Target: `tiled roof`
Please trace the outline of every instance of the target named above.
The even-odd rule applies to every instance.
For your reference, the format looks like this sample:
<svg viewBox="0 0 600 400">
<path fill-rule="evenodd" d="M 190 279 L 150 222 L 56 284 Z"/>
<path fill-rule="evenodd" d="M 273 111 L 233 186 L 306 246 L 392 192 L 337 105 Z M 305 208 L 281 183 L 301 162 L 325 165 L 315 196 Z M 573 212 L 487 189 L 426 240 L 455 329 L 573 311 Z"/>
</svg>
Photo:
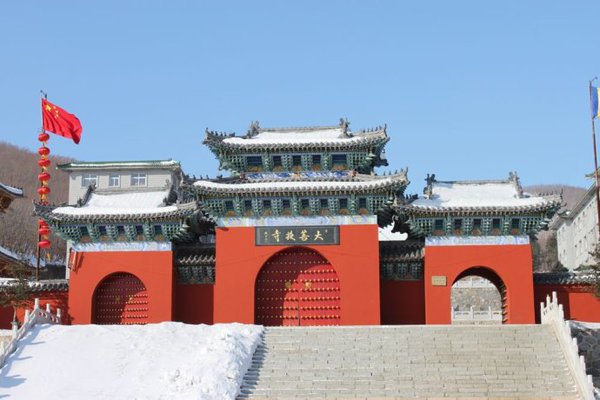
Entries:
<svg viewBox="0 0 600 400">
<path fill-rule="evenodd" d="M 0 182 L 0 192 L 2 192 L 13 197 L 22 197 L 24 193 L 22 189 L 20 188 L 13 187 L 6 184 L 4 184 Z"/>
<path fill-rule="evenodd" d="M 68 291 L 68 280 L 64 279 L 54 279 L 52 280 L 29 281 L 29 286 L 32 292 L 58 291 Z M 8 278 L 0 278 L 0 287 L 10 285 L 10 282 L 14 279 Z"/>
<path fill-rule="evenodd" d="M 393 241 L 383 242 L 379 242 L 380 262 L 394 262 L 415 261 L 419 261 L 423 260 L 424 254 L 424 243 L 421 241 L 416 241 L 408 240 L 399 242 Z"/>
<path fill-rule="evenodd" d="M 57 165 L 57 168 L 68 171 L 83 170 L 106 169 L 171 169 L 175 170 L 181 168 L 179 161 L 170 159 L 168 160 L 155 160 L 133 161 L 109 161 L 87 162 L 74 162 Z"/>
<path fill-rule="evenodd" d="M 241 193 L 245 193 L 263 195 L 270 193 L 304 193 L 308 194 L 321 193 L 342 193 L 373 192 L 390 189 L 397 189 L 405 187 L 408 183 L 405 170 L 401 172 L 393 175 L 377 176 L 359 174 L 351 180 L 329 180 L 319 181 L 305 180 L 277 181 L 238 183 L 226 183 L 219 181 L 200 180 L 193 183 L 193 189 L 200 194 L 213 195 L 221 195 Z"/>
<path fill-rule="evenodd" d="M 142 220 L 150 218 L 154 220 L 163 220 L 191 215 L 199 208 L 195 202 L 167 205 L 171 191 L 155 191 L 153 192 L 144 192 L 113 194 L 100 194 L 92 192 L 81 206 L 70 206 L 60 207 L 35 205 L 35 210 L 37 214 L 50 220 L 65 221 L 99 221 Z"/>
<path fill-rule="evenodd" d="M 211 146 L 233 150 L 239 150 L 251 148 L 288 149 L 301 149 L 322 148 L 341 149 L 363 147 L 373 144 L 379 144 L 386 143 L 389 139 L 387 135 L 385 126 L 380 126 L 372 129 L 355 132 L 348 131 L 348 122 L 343 120 L 338 126 L 304 127 L 284 128 L 260 128 L 257 123 L 253 124 L 245 136 L 238 136 L 206 130 L 204 143 Z"/>
<path fill-rule="evenodd" d="M 175 266 L 202 265 L 215 265 L 216 259 L 215 250 L 215 246 L 192 246 L 188 247 L 176 248 L 174 259 Z"/>
<path fill-rule="evenodd" d="M 557 272 L 549 272 L 547 273 L 534 273 L 534 282 L 537 284 L 565 284 L 569 285 L 586 284 L 590 284 L 594 283 L 595 279 L 594 275 L 590 273 Z"/>
<path fill-rule="evenodd" d="M 433 178 L 428 178 L 428 185 L 423 192 L 426 194 L 400 207 L 403 211 L 416 214 L 435 214 L 451 212 L 461 213 L 504 212 L 537 212 L 560 207 L 562 200 L 560 194 L 551 194 L 539 196 L 531 195 L 522 191 L 516 175 L 511 174 L 507 180 L 463 181 L 437 181 Z"/>
</svg>

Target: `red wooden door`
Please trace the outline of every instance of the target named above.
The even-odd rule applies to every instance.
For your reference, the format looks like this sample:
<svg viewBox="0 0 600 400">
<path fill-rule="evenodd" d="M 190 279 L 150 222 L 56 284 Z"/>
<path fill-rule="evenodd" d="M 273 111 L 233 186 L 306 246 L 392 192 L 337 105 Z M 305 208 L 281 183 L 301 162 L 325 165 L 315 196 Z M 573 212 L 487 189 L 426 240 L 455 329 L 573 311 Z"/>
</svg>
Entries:
<svg viewBox="0 0 600 400">
<path fill-rule="evenodd" d="M 255 323 L 270 326 L 300 326 L 323 325 L 339 325 L 340 317 L 340 289 L 339 280 L 335 271 L 328 261 L 315 251 L 304 248 L 290 248 L 280 252 L 267 261 L 259 273 L 256 284 L 255 307 Z"/>
<path fill-rule="evenodd" d="M 146 289 L 142 281 L 132 274 L 124 273 L 115 273 L 104 279 L 98 286 L 95 292 L 94 299 L 94 313 L 93 320 L 95 324 L 117 324 L 121 325 L 136 324 L 143 324 L 148 322 L 148 297 Z"/>
</svg>

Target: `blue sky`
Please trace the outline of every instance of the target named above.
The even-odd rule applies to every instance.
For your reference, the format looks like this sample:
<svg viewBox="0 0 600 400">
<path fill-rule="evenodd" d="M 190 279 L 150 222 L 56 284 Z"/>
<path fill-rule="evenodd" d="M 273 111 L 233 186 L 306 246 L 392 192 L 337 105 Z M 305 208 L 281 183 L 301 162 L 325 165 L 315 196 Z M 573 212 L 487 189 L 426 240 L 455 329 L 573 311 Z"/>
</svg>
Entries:
<svg viewBox="0 0 600 400">
<path fill-rule="evenodd" d="M 410 193 L 421 192 L 426 173 L 435 173 L 439 180 L 505 178 L 512 169 L 518 171 L 523 184 L 562 183 L 588 187 L 584 174 L 593 170 L 587 81 L 600 73 L 600 53 L 598 49 L 600 3 L 596 1 L 422 1 L 214 1 L 112 1 L 6 2 L 0 15 L 0 107 L 1 113 L 0 140 L 35 150 L 40 123 L 39 89 L 45 89 L 49 100 L 78 115 L 84 128 L 80 145 L 53 136 L 49 144 L 53 153 L 85 160 L 178 159 L 189 174 L 215 176 L 218 172 L 214 156 L 201 144 L 205 128 L 243 134 L 254 119 L 264 126 L 336 125 L 342 116 L 349 119 L 354 130 L 387 123 L 390 140 L 387 150 L 391 171 L 409 166 Z"/>
</svg>

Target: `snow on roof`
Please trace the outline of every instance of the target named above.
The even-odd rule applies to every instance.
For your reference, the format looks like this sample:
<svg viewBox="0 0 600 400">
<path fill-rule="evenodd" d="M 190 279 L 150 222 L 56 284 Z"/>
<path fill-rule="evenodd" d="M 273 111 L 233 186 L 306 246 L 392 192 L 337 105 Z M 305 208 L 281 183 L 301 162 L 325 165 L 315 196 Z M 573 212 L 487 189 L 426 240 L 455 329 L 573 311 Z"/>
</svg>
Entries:
<svg viewBox="0 0 600 400">
<path fill-rule="evenodd" d="M 101 214 L 106 215 L 135 214 L 161 213 L 178 210 L 175 205 L 165 206 L 163 201 L 169 196 L 169 190 L 165 191 L 139 192 L 133 193 L 111 194 L 100 194 L 93 192 L 87 202 L 79 207 L 72 206 L 60 207 L 56 208 L 51 212 L 55 214 L 72 215 L 90 215 Z"/>
<path fill-rule="evenodd" d="M 354 142 L 360 142 L 365 139 L 365 135 L 359 133 L 352 136 L 347 136 L 341 127 L 324 127 L 307 130 L 309 129 L 294 128 L 275 130 L 262 130 L 254 136 L 249 138 L 245 137 L 229 137 L 223 140 L 224 143 L 245 145 L 254 143 L 259 144 L 286 144 L 290 145 L 295 144 L 318 143 L 339 143 L 350 144 Z"/>
<path fill-rule="evenodd" d="M 381 177 L 367 181 L 295 181 L 273 182 L 258 182 L 234 184 L 229 184 L 204 180 L 200 180 L 193 183 L 196 187 L 210 190 L 211 189 L 230 192 L 235 192 L 241 190 L 254 190 L 258 191 L 281 190 L 291 190 L 295 191 L 306 190 L 353 190 L 360 189 L 365 190 L 383 187 L 390 185 L 403 183 L 406 184 L 406 180 L 404 175 L 393 175 L 389 176 Z"/>
<path fill-rule="evenodd" d="M 490 181 L 476 182 L 477 181 L 469 182 L 433 182 L 432 196 L 428 197 L 421 197 L 410 204 L 414 207 L 430 208 L 475 207 L 512 207 L 541 205 L 547 202 L 543 197 L 538 197 L 523 193 L 523 197 L 519 197 L 517 189 L 513 183 L 509 181 L 502 181 L 494 182 Z"/>
<path fill-rule="evenodd" d="M 379 241 L 403 241 L 408 238 L 408 234 L 405 233 L 403 234 L 399 232 L 392 232 L 394 224 L 391 224 L 383 228 L 379 227 L 378 229 L 379 237 Z"/>
<path fill-rule="evenodd" d="M 4 184 L 0 182 L 0 188 L 9 193 L 16 196 L 23 196 L 23 190 L 19 188 L 13 187 L 6 184 Z"/>
<path fill-rule="evenodd" d="M 236 399 L 245 373 L 251 364 L 253 354 L 259 342 L 263 328 L 258 326 L 237 324 L 199 325 L 189 325 L 173 322 L 165 322 L 157 324 L 121 326 L 117 325 L 37 325 L 19 342 L 19 350 L 11 355 L 2 369 L 0 391 L 16 399 L 37 399 L 41 398 L 69 400 L 87 399 L 91 400 L 112 399 L 116 400 L 135 399 Z"/>
</svg>

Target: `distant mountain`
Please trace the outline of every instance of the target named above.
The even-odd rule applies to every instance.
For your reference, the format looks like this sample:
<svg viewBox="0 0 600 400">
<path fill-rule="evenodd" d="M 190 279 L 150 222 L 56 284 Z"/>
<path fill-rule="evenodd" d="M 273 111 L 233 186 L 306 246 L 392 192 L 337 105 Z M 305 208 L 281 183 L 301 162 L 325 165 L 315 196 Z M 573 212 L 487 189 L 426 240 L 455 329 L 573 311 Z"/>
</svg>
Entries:
<svg viewBox="0 0 600 400">
<path fill-rule="evenodd" d="M 25 197 L 14 200 L 5 214 L 0 214 L 0 245 L 18 254 L 29 257 L 35 255 L 37 243 L 37 218 L 33 216 L 33 201 L 38 201 L 37 189 L 39 185 L 37 177 L 40 172 L 40 168 L 37 163 L 39 155 L 28 150 L 0 141 L 0 182 L 16 187 L 23 188 Z M 50 203 L 60 204 L 66 202 L 68 198 L 68 173 L 55 169 L 56 164 L 74 161 L 69 158 L 57 156 L 50 154 L 51 166 L 49 170 L 51 177 L 49 184 L 52 191 L 49 197 Z M 65 241 L 51 234 L 50 238 L 52 245 L 48 252 L 52 261 L 64 259 L 66 248 Z"/>
<path fill-rule="evenodd" d="M 557 251 L 556 237 L 555 232 L 549 230 L 541 231 L 537 236 L 538 240 L 533 243 L 534 263 L 534 270 L 539 271 L 551 271 L 560 268 Z M 571 209 L 576 206 L 579 201 L 583 198 L 588 189 L 574 186 L 554 184 L 552 185 L 535 185 L 524 187 L 524 191 L 531 193 L 562 193 L 563 201 L 563 209 Z M 554 218 L 558 218 L 555 214 Z"/>
</svg>

